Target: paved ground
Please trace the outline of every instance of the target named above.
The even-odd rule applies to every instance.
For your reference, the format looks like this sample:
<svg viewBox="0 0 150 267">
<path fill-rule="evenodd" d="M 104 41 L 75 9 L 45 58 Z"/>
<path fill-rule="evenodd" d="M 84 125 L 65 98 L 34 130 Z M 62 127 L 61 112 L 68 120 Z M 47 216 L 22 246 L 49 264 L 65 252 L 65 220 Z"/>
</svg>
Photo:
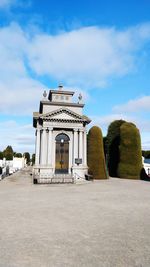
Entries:
<svg viewBox="0 0 150 267">
<path fill-rule="evenodd" d="M 81 185 L 33 185 L 28 171 L 23 171 L 0 182 L 0 267 L 150 267 L 150 183 L 142 181 L 133 181 L 114 179 Z"/>
</svg>

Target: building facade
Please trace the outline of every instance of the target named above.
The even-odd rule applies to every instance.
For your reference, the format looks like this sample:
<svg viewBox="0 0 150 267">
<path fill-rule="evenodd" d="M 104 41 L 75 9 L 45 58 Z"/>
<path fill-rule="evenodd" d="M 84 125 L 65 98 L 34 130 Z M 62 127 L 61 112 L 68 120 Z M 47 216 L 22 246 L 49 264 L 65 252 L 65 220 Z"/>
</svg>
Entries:
<svg viewBox="0 0 150 267">
<path fill-rule="evenodd" d="M 90 124 L 90 119 L 83 115 L 83 109 L 84 105 L 82 102 L 82 97 L 80 94 L 78 98 L 78 103 L 73 103 L 73 98 L 74 92 L 70 91 L 64 91 L 63 86 L 59 86 L 57 90 L 50 90 L 48 97 L 46 92 L 44 92 L 43 97 L 44 97 L 40 103 L 39 112 L 33 112 L 33 125 L 36 130 L 36 145 L 35 158 L 34 177 L 38 182 L 45 181 L 52 181 L 52 179 L 59 179 L 59 177 L 73 177 L 74 179 L 79 178 L 83 179 L 88 172 L 87 159 L 87 134 L 86 127 L 89 122 Z"/>
</svg>

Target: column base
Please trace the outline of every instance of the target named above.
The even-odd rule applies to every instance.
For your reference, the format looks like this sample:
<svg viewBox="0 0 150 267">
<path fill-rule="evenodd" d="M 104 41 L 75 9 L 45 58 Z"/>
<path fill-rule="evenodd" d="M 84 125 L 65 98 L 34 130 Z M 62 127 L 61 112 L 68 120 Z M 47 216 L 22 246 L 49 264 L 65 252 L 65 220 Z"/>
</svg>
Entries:
<svg viewBox="0 0 150 267">
<path fill-rule="evenodd" d="M 33 174 L 36 176 L 43 177 L 47 177 L 51 178 L 53 176 L 54 172 L 54 168 L 52 166 L 40 165 L 35 165 L 33 168 Z"/>
<path fill-rule="evenodd" d="M 72 171 L 73 175 L 77 178 L 75 179 L 85 179 L 85 175 L 88 174 L 88 166 L 83 166 L 85 165 L 79 166 L 81 165 L 77 166 L 78 165 L 72 167 Z"/>
</svg>

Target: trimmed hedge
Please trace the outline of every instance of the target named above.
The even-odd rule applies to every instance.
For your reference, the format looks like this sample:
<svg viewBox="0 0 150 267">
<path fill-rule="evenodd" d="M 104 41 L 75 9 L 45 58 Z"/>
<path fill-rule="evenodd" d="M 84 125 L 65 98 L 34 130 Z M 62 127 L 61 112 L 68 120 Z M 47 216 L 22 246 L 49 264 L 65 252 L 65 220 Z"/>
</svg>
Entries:
<svg viewBox="0 0 150 267">
<path fill-rule="evenodd" d="M 109 125 L 108 129 L 106 145 L 107 151 L 107 159 L 108 163 L 109 175 L 112 177 L 117 177 L 117 171 L 120 158 L 119 152 L 120 138 L 120 128 L 123 123 L 125 123 L 125 121 L 123 120 L 115 120 Z"/>
<path fill-rule="evenodd" d="M 107 179 L 108 177 L 106 170 L 105 158 L 104 154 L 103 141 L 102 133 L 100 128 L 96 126 L 94 126 L 89 130 L 88 137 L 88 151 L 87 156 L 88 160 L 89 174 L 91 174 L 93 175 L 93 179 Z"/>
<path fill-rule="evenodd" d="M 140 179 L 140 175 L 142 167 L 142 157 L 141 142 L 140 135 L 139 131 L 133 123 L 130 123 L 126 122 L 121 125 L 120 130 L 120 144 L 119 149 L 120 155 L 120 159 L 118 167 L 118 176 L 121 178 L 136 179 Z"/>
</svg>

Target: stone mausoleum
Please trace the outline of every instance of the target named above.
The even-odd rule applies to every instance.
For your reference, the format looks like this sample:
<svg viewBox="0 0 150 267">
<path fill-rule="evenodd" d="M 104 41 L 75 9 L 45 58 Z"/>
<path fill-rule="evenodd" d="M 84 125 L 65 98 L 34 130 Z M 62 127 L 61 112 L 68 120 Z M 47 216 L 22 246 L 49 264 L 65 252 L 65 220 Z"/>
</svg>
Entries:
<svg viewBox="0 0 150 267">
<path fill-rule="evenodd" d="M 33 125 L 36 130 L 36 142 L 35 163 L 33 176 L 34 178 L 34 182 L 42 183 L 43 182 L 49 183 L 54 182 L 73 182 L 77 179 L 85 179 L 85 175 L 88 173 L 87 158 L 87 135 L 86 126 L 90 123 L 90 119 L 83 114 L 83 109 L 84 105 L 82 102 L 82 97 L 80 93 L 79 95 L 77 104 L 73 102 L 73 98 L 74 92 L 64 90 L 62 85 L 60 85 L 57 90 L 50 90 L 48 95 L 44 91 L 43 98 L 40 102 L 39 112 L 33 112 Z"/>
</svg>

